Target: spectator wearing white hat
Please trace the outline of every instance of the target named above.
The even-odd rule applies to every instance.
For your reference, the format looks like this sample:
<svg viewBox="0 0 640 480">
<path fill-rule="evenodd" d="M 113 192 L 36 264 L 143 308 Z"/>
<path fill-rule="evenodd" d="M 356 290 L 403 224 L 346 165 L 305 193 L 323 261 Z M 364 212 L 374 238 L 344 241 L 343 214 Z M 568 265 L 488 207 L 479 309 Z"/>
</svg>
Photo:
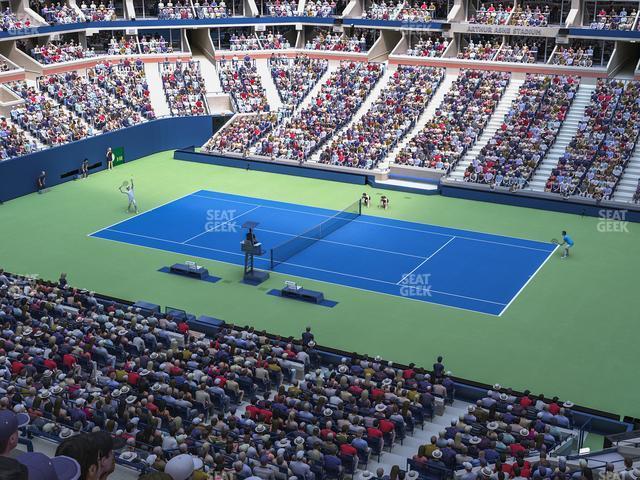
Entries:
<svg viewBox="0 0 640 480">
<path fill-rule="evenodd" d="M 191 479 L 195 471 L 200 469 L 204 466 L 202 460 L 189 454 L 180 454 L 170 459 L 166 464 L 164 472 L 171 476 L 172 480 L 187 480 Z"/>
</svg>

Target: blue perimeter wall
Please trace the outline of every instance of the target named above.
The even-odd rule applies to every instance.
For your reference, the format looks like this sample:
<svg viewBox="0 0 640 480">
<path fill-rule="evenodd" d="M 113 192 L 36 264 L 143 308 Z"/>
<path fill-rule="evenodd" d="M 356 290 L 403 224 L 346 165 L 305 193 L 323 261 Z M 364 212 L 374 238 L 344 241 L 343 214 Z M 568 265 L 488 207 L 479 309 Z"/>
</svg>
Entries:
<svg viewBox="0 0 640 480">
<path fill-rule="evenodd" d="M 106 168 L 105 155 L 107 148 L 124 147 L 125 162 L 133 160 L 162 151 L 204 144 L 217 128 L 224 124 L 225 117 L 206 116 L 174 117 L 155 120 L 139 125 L 100 135 L 68 144 L 48 149 L 28 155 L 0 162 L 0 200 L 5 201 L 34 192 L 36 188 L 36 178 L 43 169 L 47 174 L 46 186 L 50 187 L 74 179 L 73 175 L 65 178 L 61 178 L 65 173 L 78 169 L 85 158 L 89 160 L 90 166 L 100 162 L 100 167 L 90 169 L 91 174 Z"/>
<path fill-rule="evenodd" d="M 487 190 L 477 190 L 469 188 L 451 186 L 444 184 L 440 184 L 440 195 L 477 201 L 503 204 L 579 215 L 605 218 L 606 212 L 616 211 L 620 212 L 620 218 L 625 221 L 636 222 L 640 222 L 640 211 L 636 209 L 637 205 L 629 205 L 629 209 L 623 209 L 613 208 L 609 206 L 604 207 L 597 204 L 590 205 L 568 201 L 560 198 L 556 199 L 542 198 L 513 194 L 507 192 L 503 192 Z"/>
<path fill-rule="evenodd" d="M 345 172 L 340 172 L 304 166 L 292 165 L 288 165 L 266 161 L 251 159 L 246 159 L 235 157 L 229 157 L 206 153 L 195 152 L 192 148 L 175 151 L 174 156 L 175 159 L 216 165 L 246 169 L 312 178 L 364 185 L 369 181 L 368 176 L 364 174 Z"/>
</svg>

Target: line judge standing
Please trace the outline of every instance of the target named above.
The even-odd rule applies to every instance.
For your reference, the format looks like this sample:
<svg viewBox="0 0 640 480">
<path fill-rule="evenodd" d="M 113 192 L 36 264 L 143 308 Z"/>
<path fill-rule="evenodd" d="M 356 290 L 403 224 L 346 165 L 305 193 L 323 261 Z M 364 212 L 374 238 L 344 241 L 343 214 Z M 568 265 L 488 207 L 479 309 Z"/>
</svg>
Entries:
<svg viewBox="0 0 640 480">
<path fill-rule="evenodd" d="M 106 153 L 107 170 L 108 169 L 109 170 L 113 169 L 113 153 L 111 147 L 109 147 Z"/>
</svg>

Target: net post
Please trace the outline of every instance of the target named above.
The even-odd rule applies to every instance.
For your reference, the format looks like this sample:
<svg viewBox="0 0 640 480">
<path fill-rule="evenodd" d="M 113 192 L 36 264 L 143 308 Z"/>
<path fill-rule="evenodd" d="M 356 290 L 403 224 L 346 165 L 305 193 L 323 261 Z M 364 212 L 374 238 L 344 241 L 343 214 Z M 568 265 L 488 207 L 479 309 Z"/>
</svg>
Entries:
<svg viewBox="0 0 640 480">
<path fill-rule="evenodd" d="M 274 261 L 273 252 L 273 248 L 271 248 L 270 251 L 270 262 L 271 270 L 275 269 L 274 268 Z"/>
<path fill-rule="evenodd" d="M 362 198 L 359 198 L 358 203 L 358 215 L 361 215 L 362 211 Z"/>
</svg>

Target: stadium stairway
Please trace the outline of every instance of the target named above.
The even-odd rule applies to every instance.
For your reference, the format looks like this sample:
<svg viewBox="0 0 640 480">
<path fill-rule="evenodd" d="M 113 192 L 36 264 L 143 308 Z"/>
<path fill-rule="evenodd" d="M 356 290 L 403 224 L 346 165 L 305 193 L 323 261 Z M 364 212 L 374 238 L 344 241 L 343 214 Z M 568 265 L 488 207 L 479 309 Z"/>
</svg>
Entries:
<svg viewBox="0 0 640 480">
<path fill-rule="evenodd" d="M 154 112 L 155 110 L 156 117 L 160 117 L 167 116 L 171 114 L 169 106 L 167 102 L 161 75 L 159 70 L 160 64 L 158 63 L 145 63 L 144 66 L 147 82 L 149 87 L 150 97 L 149 96 Z"/>
<path fill-rule="evenodd" d="M 544 191 L 545 186 L 553 168 L 557 165 L 558 160 L 563 154 L 567 146 L 575 135 L 577 131 L 578 125 L 584 114 L 585 107 L 589 105 L 591 95 L 595 89 L 595 85 L 586 85 L 582 84 L 579 88 L 561 128 L 555 142 L 534 173 L 529 185 L 526 189 L 536 191 Z"/>
<path fill-rule="evenodd" d="M 339 62 L 333 62 L 329 61 L 328 68 L 318 81 L 303 100 L 298 106 L 295 110 L 296 112 L 309 106 L 311 102 L 311 100 L 317 96 L 321 88 L 326 82 L 332 73 L 336 71 L 339 66 Z"/>
<path fill-rule="evenodd" d="M 502 97 L 498 103 L 494 112 L 482 133 L 474 144 L 453 168 L 452 172 L 449 174 L 449 178 L 456 181 L 463 181 L 464 171 L 478 155 L 482 149 L 494 135 L 497 129 L 501 126 L 505 116 L 511 108 L 512 101 L 518 96 L 520 86 L 524 83 L 524 78 L 512 78 Z"/>
<path fill-rule="evenodd" d="M 201 72 L 204 78 L 207 93 L 215 93 L 222 92 L 222 88 L 220 82 L 218 74 L 214 65 L 204 54 L 199 51 L 194 49 L 193 52 L 193 60 L 199 61 Z"/>
<path fill-rule="evenodd" d="M 433 117 L 436 110 L 442 102 L 445 96 L 450 89 L 452 84 L 457 79 L 459 72 L 447 73 L 441 82 L 429 103 L 422 114 L 418 119 L 413 129 L 400 141 L 396 147 L 378 166 L 379 169 L 386 170 L 395 159 L 398 154 L 422 129 L 429 120 Z"/>
<path fill-rule="evenodd" d="M 369 111 L 371 107 L 379 97 L 381 92 L 386 86 L 392 74 L 396 71 L 397 67 L 394 65 L 388 65 L 379 81 L 375 85 L 373 89 L 369 93 L 350 121 L 344 126 L 335 132 L 330 138 L 336 138 L 350 126 L 355 124 Z M 328 145 L 332 141 L 329 139 L 327 143 L 312 155 L 310 161 L 315 162 L 319 160 L 321 152 L 324 150 L 324 146 Z"/>
<path fill-rule="evenodd" d="M 447 405 L 443 415 L 434 417 L 432 421 L 425 421 L 423 429 L 416 427 L 413 433 L 408 433 L 401 444 L 398 440 L 390 452 L 385 450 L 378 462 L 376 457 L 372 456 L 366 469 L 375 474 L 376 468 L 383 467 L 387 475 L 393 466 L 397 465 L 404 469 L 406 466 L 407 458 L 411 458 L 416 455 L 420 446 L 425 444 L 429 444 L 432 436 L 438 436 L 439 432 L 449 426 L 452 419 L 456 419 L 467 412 L 468 403 L 458 401 L 454 401 L 453 405 Z"/>
<path fill-rule="evenodd" d="M 614 192 L 613 199 L 617 201 L 626 202 L 631 202 L 636 191 L 640 177 L 640 149 L 638 149 L 636 143 L 636 148 L 629 161 Z"/>
<path fill-rule="evenodd" d="M 257 71 L 261 78 L 262 84 L 265 90 L 266 95 L 271 111 L 275 112 L 280 109 L 283 105 L 272 77 L 268 63 L 268 59 L 256 59 L 256 65 Z"/>
</svg>

